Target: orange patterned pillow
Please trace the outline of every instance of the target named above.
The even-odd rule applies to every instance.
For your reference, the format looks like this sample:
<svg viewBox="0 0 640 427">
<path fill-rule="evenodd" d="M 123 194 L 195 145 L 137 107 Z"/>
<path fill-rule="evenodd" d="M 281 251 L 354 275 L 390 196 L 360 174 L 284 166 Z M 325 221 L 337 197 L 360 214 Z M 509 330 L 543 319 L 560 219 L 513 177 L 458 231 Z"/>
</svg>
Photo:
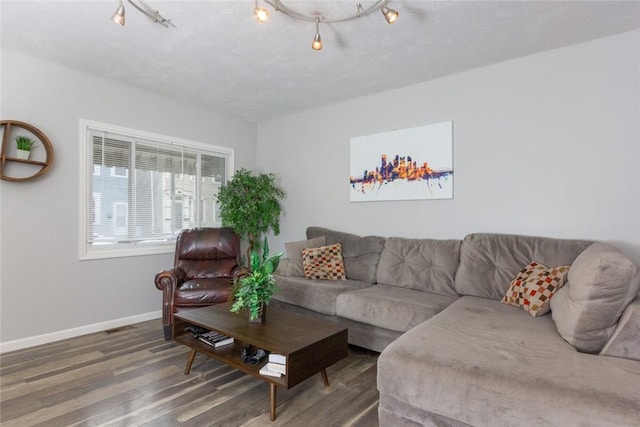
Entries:
<svg viewBox="0 0 640 427">
<path fill-rule="evenodd" d="M 550 311 L 550 300 L 558 289 L 564 285 L 569 268 L 569 266 L 551 267 L 547 267 L 536 262 L 532 262 L 520 271 L 511 283 L 501 302 L 507 304 L 521 307 L 534 317 L 542 316 Z"/>
<path fill-rule="evenodd" d="M 306 248 L 302 250 L 304 276 L 308 279 L 325 280 L 345 280 L 346 276 L 342 254 L 342 246 L 339 242 L 338 244 L 324 246 L 316 248 Z"/>
</svg>

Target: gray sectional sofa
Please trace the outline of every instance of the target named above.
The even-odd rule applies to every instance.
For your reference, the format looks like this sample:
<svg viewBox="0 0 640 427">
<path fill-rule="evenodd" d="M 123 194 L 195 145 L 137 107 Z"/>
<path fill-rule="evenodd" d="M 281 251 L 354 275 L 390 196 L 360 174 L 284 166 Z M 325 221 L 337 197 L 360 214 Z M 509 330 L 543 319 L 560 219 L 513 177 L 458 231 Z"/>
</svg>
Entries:
<svg viewBox="0 0 640 427">
<path fill-rule="evenodd" d="M 640 426 L 640 268 L 621 252 L 606 243 L 499 234 L 470 234 L 461 241 L 369 236 L 364 237 L 319 227 L 308 227 L 307 240 L 287 243 L 287 255 L 275 273 L 279 290 L 270 304 L 348 326 L 350 344 L 381 352 L 378 362 L 379 418 L 381 426 L 543 426 Z M 549 266 L 569 266 L 566 282 L 550 300 L 551 313 L 535 318 L 523 309 L 500 302 L 518 271 L 533 261 Z M 302 248 L 340 244 L 347 280 L 308 280 L 302 271 Z"/>
</svg>

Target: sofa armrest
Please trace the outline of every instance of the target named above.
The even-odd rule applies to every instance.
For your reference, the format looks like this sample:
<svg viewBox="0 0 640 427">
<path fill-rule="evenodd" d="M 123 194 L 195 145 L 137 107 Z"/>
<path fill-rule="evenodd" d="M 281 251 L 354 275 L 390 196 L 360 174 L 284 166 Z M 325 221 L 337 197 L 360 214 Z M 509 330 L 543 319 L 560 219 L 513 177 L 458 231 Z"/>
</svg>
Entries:
<svg viewBox="0 0 640 427">
<path fill-rule="evenodd" d="M 291 262 L 289 258 L 281 258 L 278 266 L 274 273 L 278 275 L 284 276 L 288 276 L 287 272 L 290 261 Z"/>
<path fill-rule="evenodd" d="M 640 361 L 640 294 L 627 306 L 622 315 L 614 332 L 600 353 L 600 355 L 624 358 Z"/>
<path fill-rule="evenodd" d="M 180 284 L 184 281 L 186 277 L 186 273 L 182 269 L 178 267 L 173 268 L 168 270 L 164 270 L 155 275 L 155 284 L 156 288 L 165 292 L 170 290 L 172 292 Z"/>
</svg>

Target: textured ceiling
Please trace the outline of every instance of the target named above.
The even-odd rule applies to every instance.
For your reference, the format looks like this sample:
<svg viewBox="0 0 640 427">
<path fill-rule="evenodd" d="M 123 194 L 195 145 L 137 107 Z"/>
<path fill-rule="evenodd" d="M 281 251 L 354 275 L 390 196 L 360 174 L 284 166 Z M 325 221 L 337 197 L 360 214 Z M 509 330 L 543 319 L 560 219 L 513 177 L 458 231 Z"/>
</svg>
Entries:
<svg viewBox="0 0 640 427">
<path fill-rule="evenodd" d="M 379 11 L 353 21 L 319 26 L 325 48 L 316 52 L 309 47 L 315 31 L 314 23 L 295 20 L 272 10 L 268 23 L 259 24 L 253 17 L 254 0 L 140 1 L 172 21 L 177 27 L 168 29 L 154 23 L 126 2 L 127 22 L 123 28 L 109 19 L 119 4 L 117 0 L 51 1 L 0 0 L 0 42 L 4 47 L 37 56 L 81 70 L 191 102 L 224 110 L 252 121 L 259 121 L 322 105 L 416 83 L 509 59 L 640 28 L 640 1 L 424 1 L 390 0 L 388 5 L 401 13 L 395 25 L 388 25 Z M 355 10 L 356 1 L 287 1 L 286 5 L 304 12 L 332 18 Z M 359 0 L 366 7 L 375 1 Z"/>
</svg>

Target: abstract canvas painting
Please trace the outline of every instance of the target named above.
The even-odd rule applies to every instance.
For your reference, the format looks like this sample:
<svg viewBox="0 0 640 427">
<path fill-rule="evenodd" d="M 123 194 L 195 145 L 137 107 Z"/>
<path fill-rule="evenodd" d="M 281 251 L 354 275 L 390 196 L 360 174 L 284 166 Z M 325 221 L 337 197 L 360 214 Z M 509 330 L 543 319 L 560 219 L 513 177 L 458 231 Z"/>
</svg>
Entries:
<svg viewBox="0 0 640 427">
<path fill-rule="evenodd" d="M 440 199 L 453 199 L 453 142 L 452 121 L 418 127 L 398 130 L 371 135 L 351 138 L 350 153 L 350 198 L 351 202 L 397 200 Z"/>
</svg>

